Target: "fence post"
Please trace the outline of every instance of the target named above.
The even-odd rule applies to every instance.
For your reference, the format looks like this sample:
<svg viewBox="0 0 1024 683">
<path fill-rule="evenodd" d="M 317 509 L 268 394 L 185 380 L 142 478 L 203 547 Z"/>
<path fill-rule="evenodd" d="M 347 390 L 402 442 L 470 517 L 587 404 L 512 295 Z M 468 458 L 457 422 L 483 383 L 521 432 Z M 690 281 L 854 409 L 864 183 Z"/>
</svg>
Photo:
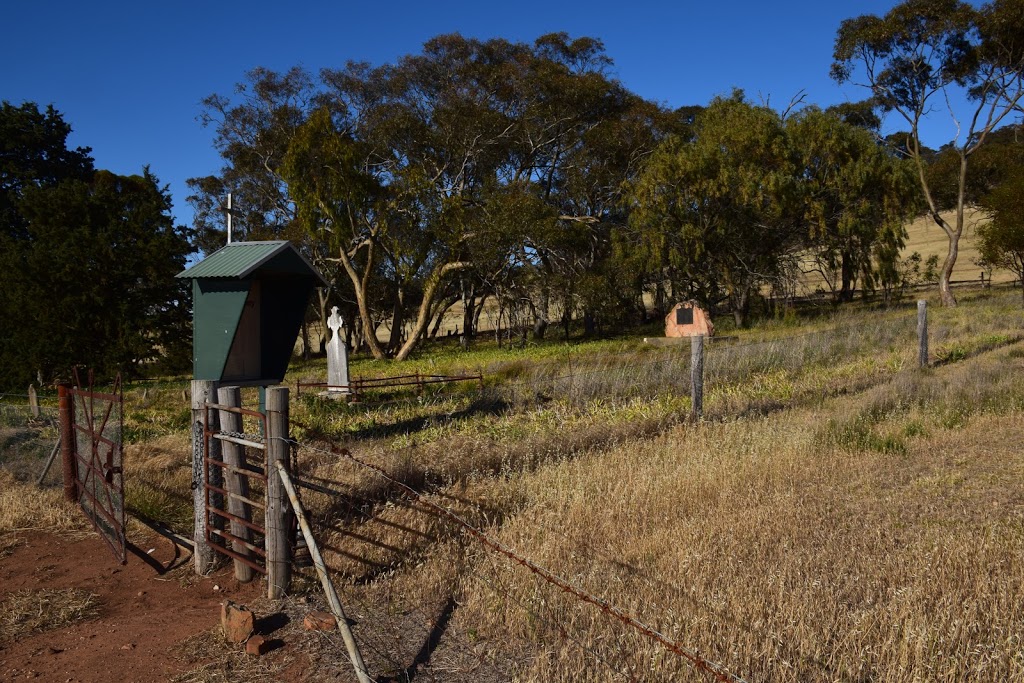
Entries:
<svg viewBox="0 0 1024 683">
<path fill-rule="evenodd" d="M 60 384 L 58 388 L 59 406 L 59 424 L 61 452 L 63 471 L 64 498 L 69 501 L 77 501 L 79 497 L 77 488 L 78 480 L 75 449 L 76 439 L 74 423 L 74 400 L 68 384 Z"/>
<path fill-rule="evenodd" d="M 242 445 L 225 441 L 221 445 L 223 462 L 236 470 L 227 470 L 224 474 L 225 489 L 228 493 L 226 506 L 229 513 L 245 521 L 251 521 L 251 506 L 234 496 L 249 497 L 249 484 L 248 477 L 238 471 L 246 462 L 246 450 Z M 252 560 L 252 553 L 245 544 L 252 544 L 253 539 L 251 529 L 243 524 L 232 520 L 230 526 L 231 534 L 243 542 L 232 541 L 232 548 L 234 552 L 248 559 Z M 238 433 L 243 432 L 243 423 L 241 414 L 228 411 L 219 411 L 220 427 L 222 431 Z M 218 403 L 235 408 L 241 408 L 241 393 L 239 387 L 219 387 L 217 395 Z M 242 562 L 234 560 L 234 571 L 236 579 L 244 584 L 254 579 L 254 569 Z"/>
<path fill-rule="evenodd" d="M 282 598 L 289 587 L 291 575 L 291 546 L 287 496 L 279 476 L 275 476 L 278 461 L 287 469 L 290 463 L 289 418 L 289 391 L 287 387 L 271 387 L 266 390 L 267 438 L 267 460 L 266 464 L 267 484 L 266 532 L 265 541 L 268 588 L 268 598 L 273 599 Z"/>
<path fill-rule="evenodd" d="M 28 388 L 28 394 L 30 410 L 33 417 L 38 419 L 40 416 L 40 409 L 36 387 L 31 383 Z"/>
<path fill-rule="evenodd" d="M 341 604 L 317 545 L 303 508 L 284 464 L 279 461 L 275 467 L 298 520 L 317 573 L 319 577 L 331 610 L 335 617 L 360 683 L 373 683 L 369 675 Z"/>
<path fill-rule="evenodd" d="M 928 366 L 928 340 L 927 317 L 927 300 L 918 300 L 918 322 L 917 326 L 918 338 L 918 355 L 919 367 L 924 368 Z"/>
<path fill-rule="evenodd" d="M 194 569 L 197 574 L 204 575 L 209 572 L 213 565 L 213 552 L 207 541 L 206 522 L 208 516 L 206 508 L 206 481 L 204 419 L 204 404 L 213 398 L 217 382 L 206 380 L 192 380 L 191 385 L 192 436 L 192 484 L 194 515 L 193 540 L 194 544 Z M 210 419 L 215 419 L 215 414 L 211 414 Z"/>
<path fill-rule="evenodd" d="M 704 335 L 693 335 L 691 339 L 691 396 L 692 400 L 691 419 L 695 421 L 699 420 L 703 414 L 704 356 Z"/>
</svg>

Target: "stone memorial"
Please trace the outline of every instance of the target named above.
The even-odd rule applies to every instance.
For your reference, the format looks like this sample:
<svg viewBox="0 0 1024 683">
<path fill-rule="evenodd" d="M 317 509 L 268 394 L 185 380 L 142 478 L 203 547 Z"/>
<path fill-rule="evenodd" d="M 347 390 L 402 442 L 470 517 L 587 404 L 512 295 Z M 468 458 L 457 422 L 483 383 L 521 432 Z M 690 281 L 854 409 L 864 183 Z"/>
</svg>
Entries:
<svg viewBox="0 0 1024 683">
<path fill-rule="evenodd" d="M 708 314 L 693 301 L 689 301 L 678 304 L 670 311 L 665 320 L 665 336 L 669 338 L 678 338 L 702 335 L 710 337 L 714 335 L 714 327 Z"/>
<path fill-rule="evenodd" d="M 328 320 L 328 326 L 332 332 L 332 336 L 327 346 L 328 372 L 328 382 L 327 395 L 336 397 L 350 394 L 347 350 L 347 345 L 341 334 L 345 323 L 338 313 L 338 309 L 335 305 Z"/>
</svg>

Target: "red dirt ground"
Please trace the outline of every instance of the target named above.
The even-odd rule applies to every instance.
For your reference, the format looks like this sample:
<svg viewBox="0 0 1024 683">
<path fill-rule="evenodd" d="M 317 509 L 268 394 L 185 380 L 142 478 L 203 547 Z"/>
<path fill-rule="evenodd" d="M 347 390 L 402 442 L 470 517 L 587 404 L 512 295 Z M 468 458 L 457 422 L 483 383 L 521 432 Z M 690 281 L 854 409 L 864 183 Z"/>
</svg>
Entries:
<svg viewBox="0 0 1024 683">
<path fill-rule="evenodd" d="M 33 680 L 63 683 L 111 683 L 115 681 L 146 683 L 165 680 L 187 668 L 173 647 L 188 637 L 218 625 L 221 603 L 226 596 L 241 603 L 260 595 L 260 582 L 242 586 L 223 571 L 208 578 L 195 576 L 187 567 L 166 573 L 188 561 L 189 555 L 158 535 L 136 545 L 137 555 L 129 552 L 127 565 L 121 566 L 102 539 L 94 534 L 71 537 L 27 532 L 10 556 L 0 559 L 0 602 L 13 590 L 75 587 L 89 590 L 98 595 L 100 618 L 74 624 L 70 627 L 32 635 L 0 649 L 0 681 Z"/>
</svg>

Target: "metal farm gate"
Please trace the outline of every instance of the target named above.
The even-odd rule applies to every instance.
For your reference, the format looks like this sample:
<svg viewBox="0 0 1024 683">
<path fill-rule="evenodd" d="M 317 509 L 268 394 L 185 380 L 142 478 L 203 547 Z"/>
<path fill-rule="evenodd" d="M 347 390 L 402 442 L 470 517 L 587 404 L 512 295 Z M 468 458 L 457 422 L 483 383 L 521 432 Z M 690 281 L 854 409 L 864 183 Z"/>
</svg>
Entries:
<svg viewBox="0 0 1024 683">
<path fill-rule="evenodd" d="M 73 479 L 75 486 L 75 495 L 82 510 L 122 564 L 126 564 L 126 549 L 122 435 L 123 417 L 123 395 L 119 375 L 110 393 L 92 391 L 81 388 L 78 384 L 61 392 L 62 429 L 62 433 L 72 452 L 68 460 L 73 468 Z"/>
<path fill-rule="evenodd" d="M 267 456 L 267 419 L 265 414 L 233 405 L 206 402 L 203 407 L 203 442 L 205 530 L 206 541 L 211 549 L 235 561 L 237 579 L 250 581 L 254 573 L 267 574 L 266 527 L 254 520 L 263 521 L 267 507 L 266 494 L 268 481 Z M 248 419 L 256 428 L 256 433 L 246 433 L 244 423 Z"/>
</svg>

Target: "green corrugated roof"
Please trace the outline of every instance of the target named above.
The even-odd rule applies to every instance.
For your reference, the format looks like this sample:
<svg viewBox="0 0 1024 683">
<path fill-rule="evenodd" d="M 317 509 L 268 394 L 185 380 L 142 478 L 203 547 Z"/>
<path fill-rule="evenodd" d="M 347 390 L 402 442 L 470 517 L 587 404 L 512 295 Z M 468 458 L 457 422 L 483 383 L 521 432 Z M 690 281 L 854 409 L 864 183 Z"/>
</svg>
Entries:
<svg viewBox="0 0 1024 683">
<path fill-rule="evenodd" d="M 226 245 L 203 260 L 178 274 L 177 278 L 245 278 L 254 270 L 291 246 L 287 239 L 277 241 L 245 242 L 236 242 Z"/>
</svg>

